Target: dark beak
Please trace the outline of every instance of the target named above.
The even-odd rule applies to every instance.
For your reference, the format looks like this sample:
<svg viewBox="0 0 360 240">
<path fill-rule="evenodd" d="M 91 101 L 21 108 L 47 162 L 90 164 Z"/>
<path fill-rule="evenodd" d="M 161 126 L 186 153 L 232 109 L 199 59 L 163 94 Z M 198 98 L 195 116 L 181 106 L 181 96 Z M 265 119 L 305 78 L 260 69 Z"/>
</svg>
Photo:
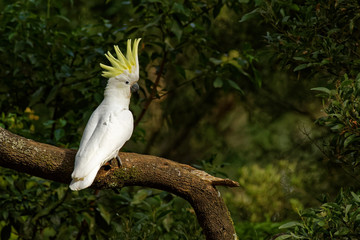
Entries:
<svg viewBox="0 0 360 240">
<path fill-rule="evenodd" d="M 137 92 L 139 89 L 139 85 L 136 83 L 134 83 L 131 87 L 130 89 L 132 93 Z"/>
</svg>

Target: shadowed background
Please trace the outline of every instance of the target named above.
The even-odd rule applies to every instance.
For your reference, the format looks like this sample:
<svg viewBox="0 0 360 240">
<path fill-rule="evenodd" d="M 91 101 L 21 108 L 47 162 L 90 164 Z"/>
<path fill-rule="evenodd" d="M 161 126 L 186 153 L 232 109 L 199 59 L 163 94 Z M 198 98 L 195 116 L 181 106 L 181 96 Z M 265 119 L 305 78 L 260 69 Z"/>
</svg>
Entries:
<svg viewBox="0 0 360 240">
<path fill-rule="evenodd" d="M 310 207 L 320 206 L 322 202 L 334 199 L 342 187 L 348 187 L 355 191 L 359 189 L 357 162 L 359 141 L 358 106 L 359 87 L 357 75 L 359 61 L 356 1 L 342 3 L 323 1 L 317 2 L 245 1 L 43 1 L 5 1 L 0 2 L 0 94 L 1 126 L 24 137 L 66 148 L 77 148 L 84 128 L 91 113 L 102 100 L 106 79 L 101 77 L 100 62 L 107 62 L 103 54 L 117 44 L 123 50 L 128 38 L 142 38 L 139 54 L 141 91 L 132 98 L 131 108 L 137 124 L 131 139 L 122 150 L 159 156 L 194 166 L 220 177 L 228 177 L 240 182 L 241 188 L 221 190 L 230 211 L 239 236 L 264 240 L 281 231 L 277 228 L 288 220 L 299 220 L 298 211 Z M 151 189 L 125 188 L 117 195 L 107 190 L 94 194 L 93 190 L 70 193 L 65 185 L 2 169 L 0 179 L 1 205 L 0 224 L 4 237 L 33 236 L 43 239 L 63 236 L 75 238 L 95 237 L 99 238 L 118 237 L 126 239 L 200 239 L 202 235 L 190 205 L 168 193 Z M 56 208 L 50 208 L 41 217 L 37 216 L 41 210 L 45 211 L 51 202 L 57 202 Z"/>
</svg>

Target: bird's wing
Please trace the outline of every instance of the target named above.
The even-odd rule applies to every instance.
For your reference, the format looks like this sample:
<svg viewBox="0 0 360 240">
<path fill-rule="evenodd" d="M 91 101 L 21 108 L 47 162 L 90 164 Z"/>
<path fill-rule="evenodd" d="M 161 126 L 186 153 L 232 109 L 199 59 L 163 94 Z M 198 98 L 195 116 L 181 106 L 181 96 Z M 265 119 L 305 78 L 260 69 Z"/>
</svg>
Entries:
<svg viewBox="0 0 360 240">
<path fill-rule="evenodd" d="M 85 146 L 89 140 L 93 133 L 102 115 L 101 113 L 102 111 L 101 104 L 91 115 L 83 132 L 82 138 L 81 138 L 79 150 L 81 149 L 81 146 Z"/>
<path fill-rule="evenodd" d="M 80 145 L 75 161 L 75 167 L 72 176 L 74 178 L 80 179 L 86 177 L 90 172 L 96 168 L 100 168 L 105 162 L 116 156 L 119 150 L 131 136 L 133 131 L 133 118 L 132 113 L 128 110 L 119 110 L 105 113 L 101 113 L 97 120 L 96 126 L 88 141 Z"/>
</svg>

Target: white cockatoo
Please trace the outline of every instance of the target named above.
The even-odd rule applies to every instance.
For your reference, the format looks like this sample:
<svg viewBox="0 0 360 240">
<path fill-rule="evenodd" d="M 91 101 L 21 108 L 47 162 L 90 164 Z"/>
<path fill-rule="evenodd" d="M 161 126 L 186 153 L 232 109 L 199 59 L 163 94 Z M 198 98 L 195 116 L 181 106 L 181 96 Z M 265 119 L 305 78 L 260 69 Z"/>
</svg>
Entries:
<svg viewBox="0 0 360 240">
<path fill-rule="evenodd" d="M 133 116 L 129 108 L 131 92 L 138 90 L 139 86 L 137 84 L 139 77 L 138 46 L 141 39 L 135 39 L 132 47 L 130 38 L 127 42 L 127 52 L 125 57 L 117 46 L 114 47 L 117 57 L 116 58 L 109 52 L 105 55 L 110 62 L 112 66 L 100 65 L 104 70 L 102 76 L 109 78 L 104 94 L 104 99 L 92 114 L 85 128 L 75 160 L 75 164 L 70 185 L 70 190 L 80 190 L 89 187 L 93 182 L 100 167 L 113 158 L 117 157 L 119 161 L 118 154 L 119 150 L 131 137 L 133 130 Z"/>
</svg>

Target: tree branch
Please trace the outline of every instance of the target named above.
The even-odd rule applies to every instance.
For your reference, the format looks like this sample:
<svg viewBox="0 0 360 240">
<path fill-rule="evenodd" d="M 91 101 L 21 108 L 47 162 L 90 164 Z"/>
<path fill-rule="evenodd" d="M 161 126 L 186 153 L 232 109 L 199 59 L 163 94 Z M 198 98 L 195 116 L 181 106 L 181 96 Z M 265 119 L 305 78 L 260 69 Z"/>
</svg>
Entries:
<svg viewBox="0 0 360 240">
<path fill-rule="evenodd" d="M 208 240 L 218 240 L 237 239 L 230 215 L 220 195 L 214 186 L 221 186 L 238 187 L 238 183 L 229 179 L 223 179 L 215 177 L 187 165 L 178 163 L 162 158 L 154 156 L 120 152 L 119 155 L 122 160 L 122 164 L 120 167 L 113 164 L 111 168 L 102 167 L 99 172 L 92 186 L 95 189 L 118 188 L 129 186 L 140 186 L 156 188 L 170 192 L 187 200 L 191 204 L 195 211 L 199 222 L 203 229 L 205 235 Z M 70 184 L 76 150 L 65 149 L 33 141 L 11 133 L 0 127 L 0 166 L 9 168 L 47 179 L 68 184 Z"/>
</svg>

